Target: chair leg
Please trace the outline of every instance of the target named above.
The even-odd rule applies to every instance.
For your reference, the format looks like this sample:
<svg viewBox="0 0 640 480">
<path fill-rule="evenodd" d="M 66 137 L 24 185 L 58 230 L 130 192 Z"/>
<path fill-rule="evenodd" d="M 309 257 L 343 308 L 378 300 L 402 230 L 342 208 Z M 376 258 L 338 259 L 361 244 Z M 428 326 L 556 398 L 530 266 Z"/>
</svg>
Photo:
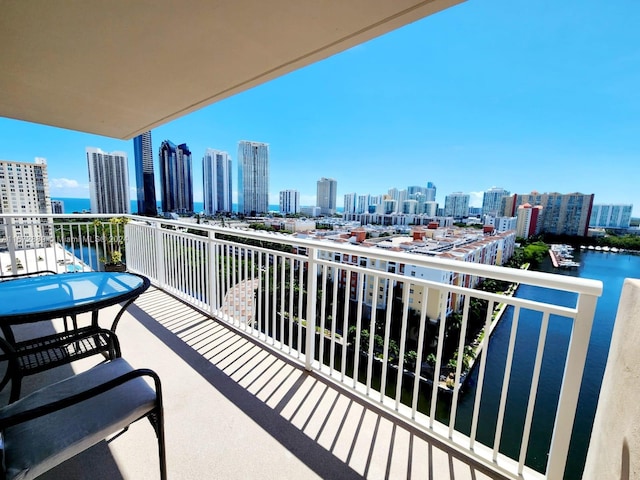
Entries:
<svg viewBox="0 0 640 480">
<path fill-rule="evenodd" d="M 155 410 L 148 415 L 149 420 L 156 434 L 158 443 L 158 449 L 160 473 L 161 480 L 167 480 L 166 457 L 165 439 L 164 430 L 164 421 L 162 407 L 160 404 Z"/>
</svg>

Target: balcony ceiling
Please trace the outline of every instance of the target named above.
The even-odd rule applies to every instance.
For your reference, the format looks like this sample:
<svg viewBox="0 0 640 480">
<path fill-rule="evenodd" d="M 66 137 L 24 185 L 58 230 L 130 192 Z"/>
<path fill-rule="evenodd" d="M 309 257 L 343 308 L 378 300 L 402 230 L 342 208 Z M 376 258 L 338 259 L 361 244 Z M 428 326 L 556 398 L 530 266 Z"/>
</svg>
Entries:
<svg viewBox="0 0 640 480">
<path fill-rule="evenodd" d="M 23 0 L 2 2 L 0 28 L 0 116 L 126 139 L 176 118 L 341 51 L 458 3 L 464 0 L 235 0 L 231 1 L 199 0 L 113 0 L 77 1 Z"/>
</svg>

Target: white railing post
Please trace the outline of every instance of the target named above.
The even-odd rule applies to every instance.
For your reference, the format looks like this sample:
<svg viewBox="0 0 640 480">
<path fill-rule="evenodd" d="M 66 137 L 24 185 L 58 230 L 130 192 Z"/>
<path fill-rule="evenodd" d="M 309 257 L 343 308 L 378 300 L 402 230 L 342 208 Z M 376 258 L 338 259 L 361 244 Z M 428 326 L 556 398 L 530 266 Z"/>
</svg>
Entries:
<svg viewBox="0 0 640 480">
<path fill-rule="evenodd" d="M 318 283 L 317 278 L 317 248 L 308 248 L 308 255 L 307 302 L 306 323 L 307 321 L 306 330 L 305 365 L 305 369 L 309 371 L 312 370 L 312 365 L 314 358 L 316 319 L 316 310 L 317 288 Z"/>
<path fill-rule="evenodd" d="M 218 307 L 218 301 L 216 293 L 217 291 L 217 282 L 219 278 L 217 274 L 218 260 L 216 254 L 216 238 L 214 230 L 210 230 L 208 233 L 208 287 L 209 309 L 210 314 L 214 317 Z"/>
<path fill-rule="evenodd" d="M 154 222 L 155 234 L 155 252 L 156 270 L 158 286 L 162 288 L 166 287 L 165 268 L 165 251 L 163 239 L 163 234 L 160 222 Z"/>
<path fill-rule="evenodd" d="M 9 253 L 11 264 L 11 273 L 14 274 L 19 273 L 17 270 L 17 261 L 15 244 L 16 234 L 14 223 L 14 219 L 10 217 L 6 219 L 6 231 L 7 245 Z"/>
<path fill-rule="evenodd" d="M 559 399 L 554 429 L 549 454 L 546 473 L 546 478 L 552 479 L 563 478 L 575 417 L 578 399 L 595 312 L 597 300 L 595 295 L 580 294 L 577 304 L 577 312 L 568 349 L 565 369 Z"/>
</svg>

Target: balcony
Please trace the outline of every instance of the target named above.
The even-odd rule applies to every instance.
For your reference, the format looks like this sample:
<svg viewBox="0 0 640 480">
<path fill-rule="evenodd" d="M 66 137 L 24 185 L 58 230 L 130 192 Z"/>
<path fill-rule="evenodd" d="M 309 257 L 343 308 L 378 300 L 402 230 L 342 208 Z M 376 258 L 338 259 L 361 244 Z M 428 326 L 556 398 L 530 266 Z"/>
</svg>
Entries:
<svg viewBox="0 0 640 480">
<path fill-rule="evenodd" d="M 598 282 L 328 242 L 130 216 L 127 225 L 106 223 L 108 232 L 83 216 L 41 218 L 4 215 L 2 271 L 31 271 L 51 267 L 64 271 L 99 268 L 98 258 L 116 245 L 124 246 L 127 269 L 147 275 L 155 285 L 129 308 L 118 329 L 123 355 L 135 366 L 152 368 L 160 374 L 165 390 L 169 478 L 434 478 L 563 478 L 595 306 L 602 287 Z M 144 422 L 60 466 L 46 478 L 84 478 L 90 469 L 92 478 L 156 478 L 156 453 L 152 430 Z M 516 284 L 527 284 L 570 292 L 575 301 L 571 306 L 557 305 L 464 287 L 489 278 Z M 553 350 L 546 336 L 568 322 L 566 360 L 557 384 L 544 367 Z M 486 353 L 478 354 L 472 381 L 467 381 L 464 337 L 472 336 L 473 311 L 479 300 L 484 302 L 483 330 L 474 343 Z M 342 263 L 344 256 L 368 259 L 368 264 L 406 264 L 446 281 L 429 280 L 361 266 L 361 261 Z M 532 325 L 535 335 L 527 337 L 532 357 L 524 372 L 516 339 L 519 323 Z M 501 310 L 512 327 L 505 342 L 489 335 Z M 451 344 L 451 312 L 461 311 L 454 350 Z M 490 353 L 498 341 L 505 352 L 500 365 L 495 365 Z M 39 244 L 27 250 L 15 246 L 27 236 Z M 540 424 L 537 407 L 552 411 L 547 424 Z M 518 391 L 511 379 L 525 375 L 527 389 Z M 47 380 L 43 375 L 30 378 L 25 391 Z M 371 285 L 374 293 L 384 286 L 384 298 L 363 296 Z M 409 308 L 410 294 L 421 298 L 421 310 Z M 63 367 L 47 375 L 68 376 L 72 368 Z M 91 366 L 90 359 L 73 365 L 73 369 Z"/>
</svg>

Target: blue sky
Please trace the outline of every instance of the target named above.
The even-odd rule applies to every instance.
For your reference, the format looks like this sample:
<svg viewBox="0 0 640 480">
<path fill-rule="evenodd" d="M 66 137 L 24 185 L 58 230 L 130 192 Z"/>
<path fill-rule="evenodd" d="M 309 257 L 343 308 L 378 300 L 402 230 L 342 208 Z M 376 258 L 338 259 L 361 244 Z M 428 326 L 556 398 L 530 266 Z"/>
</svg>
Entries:
<svg viewBox="0 0 640 480">
<path fill-rule="evenodd" d="M 470 0 L 462 4 L 152 130 L 154 152 L 164 139 L 188 144 L 193 154 L 195 201 L 202 200 L 201 158 L 207 147 L 229 151 L 234 161 L 234 186 L 238 140 L 252 140 L 270 143 L 270 203 L 276 203 L 279 190 L 299 189 L 303 205 L 315 204 L 316 182 L 322 176 L 338 179 L 338 205 L 346 192 L 382 194 L 390 189 L 435 182 L 438 201 L 443 205 L 445 195 L 458 190 L 472 195 L 472 205 L 480 206 L 481 192 L 495 185 L 517 193 L 557 191 L 595 193 L 595 203 L 633 203 L 635 216 L 640 216 L 640 6 L 639 0 Z M 95 146 L 107 151 L 122 150 L 129 153 L 131 186 L 135 184 L 132 141 L 123 141 L 7 119 L 0 119 L 0 159 L 31 161 L 36 157 L 47 157 L 52 197 L 88 197 L 85 146 Z M 197 65 L 191 65 L 189 74 L 198 75 Z"/>
</svg>

